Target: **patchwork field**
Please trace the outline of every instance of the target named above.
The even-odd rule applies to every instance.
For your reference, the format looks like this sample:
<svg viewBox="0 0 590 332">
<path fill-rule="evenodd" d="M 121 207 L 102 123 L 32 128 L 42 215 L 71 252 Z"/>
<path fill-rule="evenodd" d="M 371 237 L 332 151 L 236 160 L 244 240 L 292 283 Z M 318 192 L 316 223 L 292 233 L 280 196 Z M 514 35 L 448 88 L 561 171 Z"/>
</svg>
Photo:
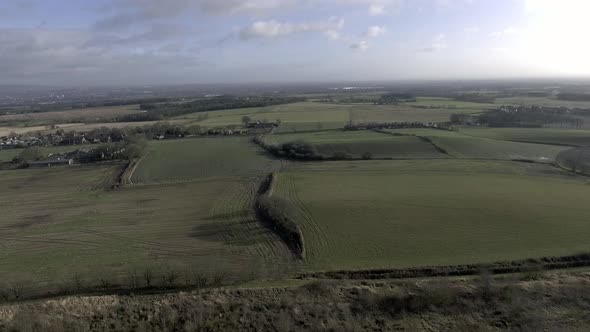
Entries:
<svg viewBox="0 0 590 332">
<path fill-rule="evenodd" d="M 391 129 L 382 131 L 396 135 L 414 135 L 418 137 L 426 138 L 440 149 L 446 152 L 446 156 L 450 157 L 472 159 L 484 159 L 529 160 L 541 162 L 548 162 L 553 161 L 560 152 L 569 149 L 565 146 L 561 146 L 542 144 L 525 143 L 484 138 L 469 136 L 460 132 L 425 128 L 423 129 Z"/>
<path fill-rule="evenodd" d="M 343 104 L 312 102 L 290 104 L 258 108 L 205 112 L 184 115 L 174 119 L 192 124 L 198 124 L 205 127 L 216 127 L 242 124 L 242 116 L 248 116 L 253 120 L 265 120 L 272 121 L 281 120 L 282 124 L 278 132 L 313 131 L 342 128 L 348 121 L 363 122 L 383 121 L 392 122 L 411 122 L 415 121 L 424 122 L 432 122 L 448 121 L 451 114 L 456 112 L 475 113 L 480 112 L 482 108 L 460 109 L 434 108 L 428 109 L 402 105 Z"/>
<path fill-rule="evenodd" d="M 335 153 L 347 153 L 356 158 L 360 158 L 366 153 L 370 153 L 373 158 L 391 158 L 395 159 L 418 158 L 446 158 L 447 156 L 441 153 L 431 144 L 417 137 L 388 135 L 371 131 L 326 131 L 301 134 L 289 134 L 271 135 L 266 138 L 267 142 L 273 144 L 279 144 L 291 142 L 305 142 L 316 146 L 319 153 L 325 156 L 331 156 Z"/>
<path fill-rule="evenodd" d="M 279 174 L 276 194 L 286 197 L 299 206 L 299 214 L 293 217 L 301 223 L 306 243 L 308 269 L 317 270 L 390 268 L 417 266 L 485 262 L 551 255 L 563 255 L 590 250 L 585 238 L 590 230 L 587 218 L 590 213 L 590 207 L 580 204 L 579 198 L 590 194 L 590 187 L 586 182 L 549 166 L 508 162 L 449 160 L 433 160 L 426 163 L 421 161 L 332 162 L 317 164 L 299 164 Z"/>
<path fill-rule="evenodd" d="M 270 172 L 275 162 L 265 156 L 265 152 L 253 143 L 249 142 L 249 138 L 235 137 L 221 137 L 217 138 L 200 138 L 180 140 L 158 141 L 150 142 L 147 153 L 133 173 L 131 180 L 134 184 L 147 184 L 173 182 L 181 182 L 227 176 L 257 176 Z"/>
</svg>

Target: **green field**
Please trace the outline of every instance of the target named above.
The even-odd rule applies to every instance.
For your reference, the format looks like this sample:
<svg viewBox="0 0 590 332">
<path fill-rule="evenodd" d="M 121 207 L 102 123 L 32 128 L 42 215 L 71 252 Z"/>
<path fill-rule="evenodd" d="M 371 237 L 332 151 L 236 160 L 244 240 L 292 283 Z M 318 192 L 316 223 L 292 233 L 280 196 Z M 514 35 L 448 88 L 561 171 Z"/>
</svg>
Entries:
<svg viewBox="0 0 590 332">
<path fill-rule="evenodd" d="M 545 128 L 460 128 L 460 132 L 466 135 L 478 137 L 500 140 L 539 143 L 572 146 L 586 146 L 590 145 L 590 131 L 584 130 L 563 129 Z"/>
<path fill-rule="evenodd" d="M 497 107 L 497 105 L 488 103 L 479 103 L 471 102 L 456 100 L 452 98 L 426 97 L 417 97 L 416 102 L 412 102 L 404 103 L 406 105 L 412 106 L 435 107 L 440 108 L 463 109 L 476 109 L 483 110 Z"/>
<path fill-rule="evenodd" d="M 279 174 L 276 194 L 287 197 L 299 206 L 299 215 L 293 217 L 302 224 L 307 252 L 307 268 L 314 270 L 393 268 L 428 265 L 486 262 L 552 255 L 563 255 L 590 250 L 585 237 L 590 230 L 587 218 L 590 213 L 590 206 L 580 204 L 580 197 L 590 196 L 590 185 L 549 166 L 508 162 L 448 160 L 428 161 L 333 162 L 317 164 L 301 164 Z"/>
<path fill-rule="evenodd" d="M 419 158 L 446 158 L 447 156 L 441 153 L 432 145 L 417 137 L 403 136 L 395 136 L 369 131 L 325 131 L 321 132 L 298 134 L 292 134 L 270 135 L 266 137 L 267 142 L 271 144 L 279 144 L 291 142 L 304 142 L 312 144 L 317 147 L 319 153 L 327 157 L 331 156 L 335 153 L 347 153 L 356 158 L 360 158 L 366 153 L 370 153 L 373 158 L 392 158 L 396 159 Z"/>
<path fill-rule="evenodd" d="M 194 180 L 230 176 L 247 176 L 264 174 L 270 172 L 274 162 L 266 157 L 263 150 L 256 145 L 250 142 L 248 138 L 236 137 L 220 137 L 218 138 L 203 138 L 163 141 L 151 141 L 148 147 L 148 151 L 133 173 L 131 180 L 134 184 L 141 184 L 190 181 Z"/>
<path fill-rule="evenodd" d="M 495 104 L 502 105 L 527 105 L 555 107 L 560 107 L 562 106 L 570 108 L 590 108 L 590 102 L 586 101 L 574 101 L 560 100 L 555 98 L 543 97 L 537 97 L 519 96 L 517 97 L 512 97 L 498 98 L 495 100 Z"/>
<path fill-rule="evenodd" d="M 225 176 L 209 180 L 202 176 L 222 175 L 215 170 L 217 165 L 227 164 L 228 159 L 213 160 L 240 151 L 240 155 L 234 157 L 236 162 L 240 162 L 245 154 L 263 166 L 266 159 L 243 149 L 242 143 L 229 139 L 228 145 L 238 144 L 241 148 L 224 150 L 222 145 L 205 139 L 198 145 L 195 140 L 154 142 L 172 149 L 179 144 L 185 153 L 166 155 L 168 177 L 163 167 L 149 167 L 158 175 L 155 180 L 177 180 L 189 176 L 191 169 L 201 181 L 158 185 L 125 187 L 119 190 L 109 190 L 123 165 L 82 166 L 6 171 L 0 171 L 2 214 L 0 218 L 1 246 L 0 275 L 3 285 L 24 280 L 28 286 L 35 285 L 36 289 L 55 289 L 63 285 L 71 287 L 74 275 L 79 275 L 87 282 L 96 284 L 99 275 L 106 275 L 111 281 L 125 283 L 129 272 L 151 269 L 156 273 L 174 271 L 180 276 L 191 271 L 207 274 L 223 273 L 224 278 L 234 279 L 247 278 L 255 274 L 280 270 L 291 258 L 289 252 L 275 234 L 260 225 L 251 207 L 264 169 L 244 168 L 235 173 L 226 168 L 222 172 Z M 206 164 L 184 164 L 188 155 L 197 154 L 215 145 L 216 155 L 208 155 Z M 183 164 L 188 166 L 184 173 L 174 167 Z M 209 169 L 198 169 L 207 164 Z"/>
<path fill-rule="evenodd" d="M 415 122 L 441 122 L 448 121 L 451 114 L 458 112 L 473 113 L 481 112 L 481 108 L 451 109 L 442 107 L 436 108 L 415 108 L 411 106 L 403 105 L 342 104 L 311 102 L 304 102 L 291 104 L 257 108 L 204 112 L 200 112 L 176 117 L 175 121 L 184 122 L 188 124 L 196 124 L 206 127 L 218 127 L 242 124 L 242 116 L 248 116 L 254 120 L 265 120 L 272 121 L 281 120 L 282 124 L 278 132 L 313 131 L 342 128 L 348 121 L 361 122 Z"/>
</svg>

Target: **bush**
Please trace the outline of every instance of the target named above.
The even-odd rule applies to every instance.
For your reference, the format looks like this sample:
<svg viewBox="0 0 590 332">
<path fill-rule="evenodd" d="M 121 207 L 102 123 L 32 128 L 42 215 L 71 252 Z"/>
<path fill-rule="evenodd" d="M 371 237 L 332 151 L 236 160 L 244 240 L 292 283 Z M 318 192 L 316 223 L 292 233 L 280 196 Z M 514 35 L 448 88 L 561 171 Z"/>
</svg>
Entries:
<svg viewBox="0 0 590 332">
<path fill-rule="evenodd" d="M 292 251 L 298 256 L 302 258 L 304 257 L 304 245 L 302 233 L 298 225 L 294 222 L 290 216 L 293 215 L 291 211 L 295 209 L 289 201 L 281 197 L 264 194 L 259 197 L 256 203 L 256 209 L 258 214 L 283 240 Z"/>
<path fill-rule="evenodd" d="M 352 160 L 353 158 L 353 157 L 350 153 L 344 152 L 335 152 L 332 156 L 331 160 Z"/>
</svg>

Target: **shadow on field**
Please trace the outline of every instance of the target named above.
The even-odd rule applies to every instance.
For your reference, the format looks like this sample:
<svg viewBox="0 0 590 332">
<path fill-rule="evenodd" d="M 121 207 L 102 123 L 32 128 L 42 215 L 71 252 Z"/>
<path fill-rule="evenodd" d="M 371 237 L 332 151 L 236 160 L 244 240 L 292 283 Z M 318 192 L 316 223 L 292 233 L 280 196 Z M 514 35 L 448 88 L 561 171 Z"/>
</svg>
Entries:
<svg viewBox="0 0 590 332">
<path fill-rule="evenodd" d="M 256 219 L 252 219 L 237 221 L 226 221 L 230 218 L 235 218 L 237 214 L 222 214 L 207 218 L 213 222 L 207 222 L 194 226 L 190 235 L 191 237 L 211 241 L 223 242 L 231 245 L 240 246 L 250 246 L 263 242 L 268 231 L 260 227 Z M 242 214 L 246 216 L 247 212 Z"/>
</svg>

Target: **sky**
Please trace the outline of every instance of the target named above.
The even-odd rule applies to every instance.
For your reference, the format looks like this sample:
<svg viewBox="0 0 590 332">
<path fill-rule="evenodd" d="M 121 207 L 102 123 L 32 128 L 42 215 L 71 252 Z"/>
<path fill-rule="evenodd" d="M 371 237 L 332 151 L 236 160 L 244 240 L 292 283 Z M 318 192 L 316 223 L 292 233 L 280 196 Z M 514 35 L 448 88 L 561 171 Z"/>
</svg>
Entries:
<svg viewBox="0 0 590 332">
<path fill-rule="evenodd" d="M 209 83 L 356 81 L 370 81 L 555 77 L 590 77 L 590 25 L 586 23 L 590 5 L 589 0 L 100 0 L 90 1 L 68 0 L 0 0 L 0 84 L 81 85 L 131 85 Z"/>
</svg>

